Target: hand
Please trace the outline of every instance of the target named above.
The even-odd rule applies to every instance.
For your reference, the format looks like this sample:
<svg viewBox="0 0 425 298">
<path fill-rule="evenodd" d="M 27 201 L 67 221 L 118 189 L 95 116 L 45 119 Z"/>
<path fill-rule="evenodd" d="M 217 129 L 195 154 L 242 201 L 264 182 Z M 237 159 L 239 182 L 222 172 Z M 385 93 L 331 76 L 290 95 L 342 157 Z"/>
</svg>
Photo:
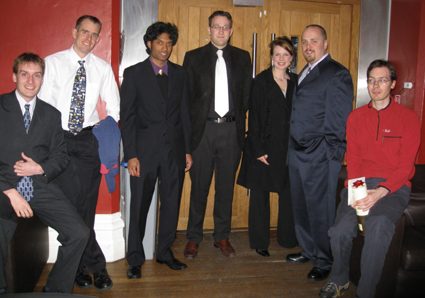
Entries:
<svg viewBox="0 0 425 298">
<path fill-rule="evenodd" d="M 269 165 L 269 163 L 267 161 L 268 156 L 267 154 L 263 156 L 262 156 L 256 159 L 262 162 L 267 165 Z"/>
<path fill-rule="evenodd" d="M 18 176 L 26 176 L 41 175 L 45 172 L 44 171 L 41 166 L 29 157 L 28 157 L 22 152 L 21 154 L 24 160 L 17 161 L 14 166 L 14 171 L 17 175 Z"/>
<path fill-rule="evenodd" d="M 130 175 L 133 176 L 140 177 L 140 163 L 138 159 L 139 158 L 133 158 L 128 161 L 128 168 L 127 166 Z"/>
<path fill-rule="evenodd" d="M 191 156 L 190 154 L 186 154 L 186 165 L 185 172 L 189 171 L 192 165 L 193 165 L 193 161 Z"/>
<path fill-rule="evenodd" d="M 368 195 L 364 198 L 356 201 L 351 205 L 354 209 L 357 205 L 357 208 L 363 211 L 367 211 L 369 210 L 374 206 L 376 202 L 389 193 L 388 189 L 387 189 L 383 187 L 379 187 L 375 189 L 368 190 Z"/>
<path fill-rule="evenodd" d="M 8 190 L 4 191 L 4 194 L 8 196 L 10 200 L 12 206 L 15 212 L 18 217 L 29 218 L 33 216 L 33 212 L 28 202 L 21 196 L 17 190 L 12 188 Z"/>
</svg>

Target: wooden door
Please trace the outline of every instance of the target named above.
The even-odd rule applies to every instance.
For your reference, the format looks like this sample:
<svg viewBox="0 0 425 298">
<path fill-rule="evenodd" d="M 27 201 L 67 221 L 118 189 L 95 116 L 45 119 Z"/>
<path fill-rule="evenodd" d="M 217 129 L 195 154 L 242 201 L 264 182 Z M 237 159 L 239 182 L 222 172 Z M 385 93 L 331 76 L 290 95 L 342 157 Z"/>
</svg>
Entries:
<svg viewBox="0 0 425 298">
<path fill-rule="evenodd" d="M 338 61 L 349 69 L 355 82 L 357 75 L 358 40 L 360 15 L 360 0 L 341 0 L 339 4 L 332 4 L 333 0 L 288 1 L 264 0 L 264 7 L 235 7 L 232 0 L 159 0 L 158 20 L 177 24 L 179 31 L 179 39 L 169 60 L 182 65 L 186 51 L 194 49 L 207 44 L 210 39 L 207 31 L 208 23 L 208 17 L 216 10 L 226 10 L 232 15 L 234 32 L 230 42 L 234 46 L 244 49 L 252 54 L 253 32 L 257 33 L 257 74 L 270 66 L 269 44 L 272 32 L 279 36 L 286 35 L 290 37 L 299 38 L 304 28 L 308 25 L 314 23 L 321 25 L 328 31 L 329 51 L 333 59 Z M 248 215 L 249 199 L 246 188 L 235 185 L 232 224 L 232 229 L 248 227 Z M 189 210 L 191 184 L 189 174 L 187 173 L 183 189 L 178 230 L 186 230 Z M 214 185 L 214 177 L 210 190 L 204 224 L 204 230 L 213 229 Z M 271 194 L 271 226 L 277 226 L 277 213 L 278 209 L 277 194 Z M 298 58 L 298 70 L 302 69 L 306 63 L 301 52 Z"/>
</svg>

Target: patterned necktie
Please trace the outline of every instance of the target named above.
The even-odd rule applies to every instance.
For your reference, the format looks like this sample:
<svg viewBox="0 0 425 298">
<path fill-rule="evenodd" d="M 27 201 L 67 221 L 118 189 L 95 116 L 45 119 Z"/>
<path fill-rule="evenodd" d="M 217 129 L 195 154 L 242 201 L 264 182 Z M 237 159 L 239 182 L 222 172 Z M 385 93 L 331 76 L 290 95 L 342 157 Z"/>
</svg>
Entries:
<svg viewBox="0 0 425 298">
<path fill-rule="evenodd" d="M 216 63 L 215 82 L 215 110 L 222 118 L 229 110 L 228 84 L 227 77 L 227 72 L 226 65 L 225 61 L 223 57 L 223 51 L 218 49 L 217 54 L 218 58 Z"/>
<path fill-rule="evenodd" d="M 33 183 L 33 181 L 31 177 L 25 176 L 18 182 L 17 187 L 17 191 L 27 200 L 25 201 L 30 201 L 34 194 Z M 30 108 L 30 104 L 26 104 L 25 106 L 24 121 L 26 131 L 27 135 L 29 130 L 31 119 L 29 109 Z"/>
<path fill-rule="evenodd" d="M 69 131 L 76 135 L 83 129 L 84 115 L 84 106 L 86 90 L 86 74 L 84 66 L 84 59 L 77 62 L 81 65 L 77 71 L 74 81 L 69 117 L 68 128 L 69 126 Z"/>
</svg>

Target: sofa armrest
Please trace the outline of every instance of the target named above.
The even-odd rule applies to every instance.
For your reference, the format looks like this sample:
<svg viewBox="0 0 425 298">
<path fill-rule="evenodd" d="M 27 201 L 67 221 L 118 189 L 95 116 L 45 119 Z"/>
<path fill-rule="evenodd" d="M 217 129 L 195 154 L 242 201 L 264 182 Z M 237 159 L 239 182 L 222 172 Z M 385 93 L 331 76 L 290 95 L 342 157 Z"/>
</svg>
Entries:
<svg viewBox="0 0 425 298">
<path fill-rule="evenodd" d="M 408 205 L 404 212 L 406 216 L 406 226 L 425 226 L 425 193 L 411 193 L 410 198 L 409 204 Z"/>
</svg>

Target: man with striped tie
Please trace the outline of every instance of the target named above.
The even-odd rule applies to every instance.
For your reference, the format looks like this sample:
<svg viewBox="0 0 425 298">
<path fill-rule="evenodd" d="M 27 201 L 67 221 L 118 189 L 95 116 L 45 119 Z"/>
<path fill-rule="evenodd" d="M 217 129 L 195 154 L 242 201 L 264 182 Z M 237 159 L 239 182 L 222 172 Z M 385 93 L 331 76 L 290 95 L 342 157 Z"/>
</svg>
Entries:
<svg viewBox="0 0 425 298">
<path fill-rule="evenodd" d="M 13 79 L 16 84 L 16 90 L 6 94 L 0 95 L 0 239 L 0 295 L 5 293 L 7 286 L 5 272 L 5 265 L 7 258 L 8 247 L 17 225 L 15 216 L 25 218 L 29 218 L 36 214 L 41 220 L 59 233 L 58 239 L 62 245 L 59 249 L 58 258 L 50 273 L 43 291 L 72 293 L 75 275 L 77 271 L 78 265 L 89 238 L 89 230 L 75 208 L 64 194 L 54 179 L 65 170 L 69 162 L 61 124 L 61 114 L 54 108 L 37 97 L 38 92 L 42 84 L 45 66 L 44 62 L 39 56 L 32 53 L 24 53 L 15 60 L 13 67 Z"/>
</svg>

